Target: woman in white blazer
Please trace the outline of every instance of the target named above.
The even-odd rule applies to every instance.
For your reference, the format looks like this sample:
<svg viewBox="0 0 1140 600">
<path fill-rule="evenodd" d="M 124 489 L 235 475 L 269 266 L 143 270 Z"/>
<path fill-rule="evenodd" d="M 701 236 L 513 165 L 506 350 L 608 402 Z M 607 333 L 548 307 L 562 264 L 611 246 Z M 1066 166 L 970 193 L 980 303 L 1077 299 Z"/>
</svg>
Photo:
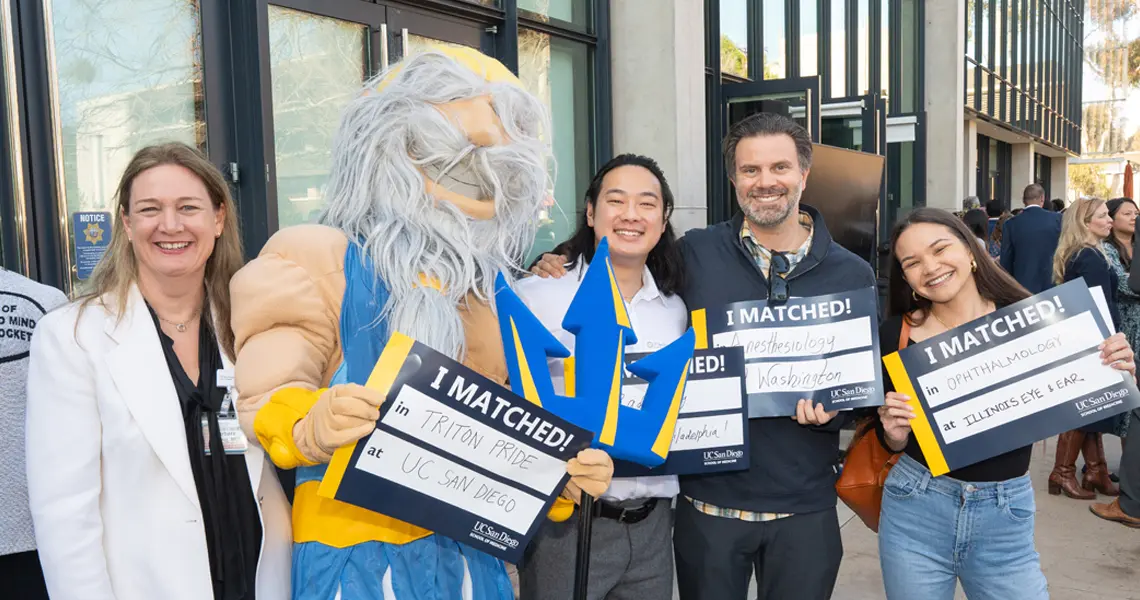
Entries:
<svg viewBox="0 0 1140 600">
<path fill-rule="evenodd" d="M 108 253 L 95 269 L 86 295 L 43 318 L 34 334 L 29 363 L 26 443 L 29 496 L 39 552 L 50 597 L 56 600 L 283 600 L 290 597 L 291 536 L 288 505 L 271 465 L 257 444 L 248 444 L 237 426 L 232 378 L 233 335 L 230 325 L 229 279 L 242 263 L 242 248 L 233 203 L 221 174 L 197 151 L 178 143 L 141 149 L 128 166 L 118 188 L 118 209 Z M 104 235 L 95 223 L 84 234 Z"/>
</svg>

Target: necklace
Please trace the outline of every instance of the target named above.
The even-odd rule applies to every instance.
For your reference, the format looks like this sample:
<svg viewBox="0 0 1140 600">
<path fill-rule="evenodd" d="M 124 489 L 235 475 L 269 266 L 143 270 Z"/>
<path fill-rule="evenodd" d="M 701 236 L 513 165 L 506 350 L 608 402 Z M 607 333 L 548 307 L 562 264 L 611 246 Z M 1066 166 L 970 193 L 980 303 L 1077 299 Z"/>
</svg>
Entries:
<svg viewBox="0 0 1140 600">
<path fill-rule="evenodd" d="M 932 307 L 928 312 L 929 315 L 934 317 L 947 331 L 954 329 L 948 325 L 941 319 L 935 313 Z"/>
<path fill-rule="evenodd" d="M 187 323 L 198 317 L 201 311 L 201 307 L 194 312 L 186 322 L 175 322 L 164 318 L 159 315 L 158 317 L 160 320 L 173 326 L 181 333 L 186 331 Z"/>
<path fill-rule="evenodd" d="M 953 329 L 943 321 L 935 314 L 933 310 L 929 311 L 930 316 L 932 316 L 948 331 Z"/>
</svg>

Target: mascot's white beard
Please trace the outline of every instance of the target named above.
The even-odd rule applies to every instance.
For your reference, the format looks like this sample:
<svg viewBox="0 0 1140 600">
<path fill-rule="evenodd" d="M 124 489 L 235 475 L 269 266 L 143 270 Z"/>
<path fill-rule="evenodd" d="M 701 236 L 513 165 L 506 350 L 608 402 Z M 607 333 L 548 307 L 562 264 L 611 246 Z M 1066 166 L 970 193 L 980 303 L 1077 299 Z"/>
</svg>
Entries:
<svg viewBox="0 0 1140 600">
<path fill-rule="evenodd" d="M 502 271 L 510 279 L 534 241 L 542 202 L 552 188 L 553 161 L 549 144 L 541 138 L 550 134 L 550 118 L 543 105 L 534 97 L 510 83 L 490 83 L 445 55 L 429 52 L 407 61 L 381 91 L 362 94 L 347 106 L 334 142 L 327 205 L 319 221 L 341 230 L 364 249 L 391 295 L 381 314 L 390 331 L 399 331 L 459 361 L 467 352 L 460 308 L 470 294 L 493 305 L 494 277 Z M 488 94 L 511 142 L 505 146 L 477 147 L 433 105 Z M 484 221 L 471 219 L 454 206 L 426 194 L 422 169 L 471 180 L 495 203 L 495 218 Z M 440 290 L 420 284 L 420 274 L 439 282 Z M 365 85 L 373 91 L 385 73 Z"/>
</svg>

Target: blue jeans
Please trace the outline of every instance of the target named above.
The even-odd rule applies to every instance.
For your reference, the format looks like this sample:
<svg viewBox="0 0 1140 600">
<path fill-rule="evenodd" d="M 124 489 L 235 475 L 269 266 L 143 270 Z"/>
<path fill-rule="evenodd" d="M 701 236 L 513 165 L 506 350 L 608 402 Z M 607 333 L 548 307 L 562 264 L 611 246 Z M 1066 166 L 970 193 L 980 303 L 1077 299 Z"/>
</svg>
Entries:
<svg viewBox="0 0 1140 600">
<path fill-rule="evenodd" d="M 935 478 L 926 467 L 903 455 L 885 481 L 879 535 L 879 550 L 886 594 L 889 600 L 952 600 L 957 580 L 970 600 L 1035 600 L 1048 598 L 1047 585 L 1034 544 L 1035 497 L 1028 474 L 1002 482 L 969 483 L 944 476 Z"/>
</svg>

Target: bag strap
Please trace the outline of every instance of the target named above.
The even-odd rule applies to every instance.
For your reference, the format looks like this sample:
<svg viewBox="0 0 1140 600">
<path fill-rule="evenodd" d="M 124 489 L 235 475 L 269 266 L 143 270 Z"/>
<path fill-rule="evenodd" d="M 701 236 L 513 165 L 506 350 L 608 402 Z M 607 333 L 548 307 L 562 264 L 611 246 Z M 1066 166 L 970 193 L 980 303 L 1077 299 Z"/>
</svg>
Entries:
<svg viewBox="0 0 1140 600">
<path fill-rule="evenodd" d="M 854 446 L 864 434 L 874 429 L 874 424 L 878 417 L 877 416 L 868 417 L 860 422 L 856 427 L 856 432 L 849 445 L 849 448 Z M 905 349 L 909 344 L 909 337 L 911 326 L 908 318 L 905 314 L 902 319 L 902 326 L 898 343 L 898 350 Z"/>
</svg>

